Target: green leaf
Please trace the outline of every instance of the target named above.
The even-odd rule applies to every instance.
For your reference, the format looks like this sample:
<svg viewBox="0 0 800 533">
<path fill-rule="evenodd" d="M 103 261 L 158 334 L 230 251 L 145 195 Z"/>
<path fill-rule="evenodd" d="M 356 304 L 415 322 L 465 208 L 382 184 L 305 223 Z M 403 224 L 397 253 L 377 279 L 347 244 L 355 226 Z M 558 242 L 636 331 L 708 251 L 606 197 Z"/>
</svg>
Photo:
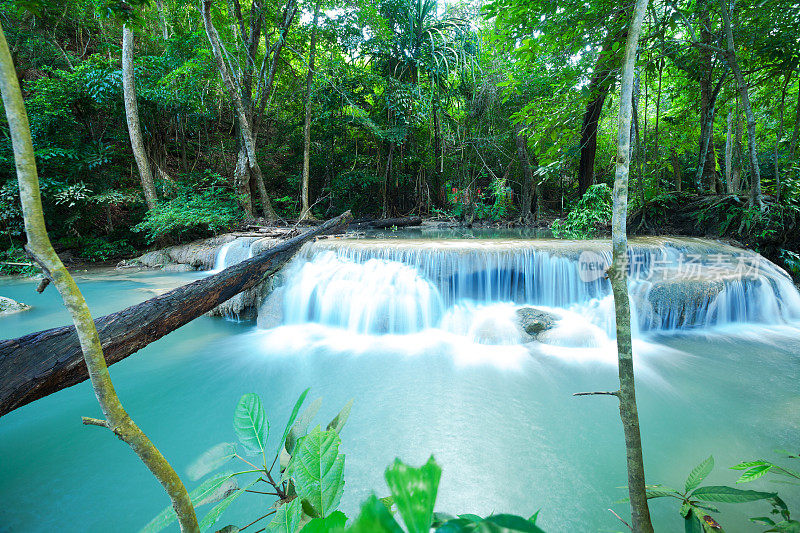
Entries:
<svg viewBox="0 0 800 533">
<path fill-rule="evenodd" d="M 483 524 L 490 524 L 497 527 L 490 530 L 497 531 L 510 532 L 544 533 L 541 529 L 529 521 L 519 516 L 507 514 L 491 515 L 483 520 Z"/>
<path fill-rule="evenodd" d="M 786 520 L 775 524 L 773 528 L 766 532 L 792 533 L 800 533 L 800 522 L 793 520 Z"/>
<path fill-rule="evenodd" d="M 478 531 L 478 523 L 469 519 L 461 518 L 456 518 L 445 522 L 435 529 L 435 533 L 470 533 Z"/>
<path fill-rule="evenodd" d="M 335 511 L 325 518 L 316 518 L 310 521 L 301 531 L 304 533 L 323 533 L 344 531 L 347 519 L 346 515 L 340 511 Z"/>
<path fill-rule="evenodd" d="M 206 480 L 188 494 L 194 506 L 196 507 L 213 502 L 225 497 L 230 491 L 237 488 L 236 480 L 232 477 L 232 473 L 228 472 Z M 139 533 L 156 533 L 163 530 L 172 523 L 177 520 L 177 516 L 172 505 L 165 508 L 142 529 Z"/>
<path fill-rule="evenodd" d="M 292 426 L 285 438 L 285 450 L 291 455 L 300 438 L 304 436 L 311 421 L 319 410 L 322 404 L 322 399 L 318 398 L 307 407 Z"/>
<path fill-rule="evenodd" d="M 293 408 L 284 430 L 283 434 L 281 439 L 280 446 L 284 446 L 286 439 L 292 425 L 295 421 L 297 417 L 299 410 L 303 403 L 307 395 L 311 388 L 306 388 L 301 394 L 297 400 Z"/>
<path fill-rule="evenodd" d="M 269 427 L 263 407 L 259 396 L 253 393 L 249 393 L 242 396 L 235 410 L 234 419 L 234 429 L 237 436 L 244 447 L 250 454 L 264 453 L 264 448 L 268 437 Z"/>
<path fill-rule="evenodd" d="M 216 445 L 209 449 L 197 458 L 187 469 L 188 477 L 193 480 L 197 480 L 203 477 L 209 473 L 221 467 L 236 455 L 236 451 L 235 444 L 224 442 Z"/>
<path fill-rule="evenodd" d="M 357 518 L 354 523 L 347 531 L 349 533 L 403 533 L 402 529 L 382 502 L 373 495 L 362 504 L 360 515 Z"/>
<path fill-rule="evenodd" d="M 775 521 L 768 517 L 751 517 L 750 521 L 763 524 L 766 525 L 775 525 Z"/>
<path fill-rule="evenodd" d="M 290 502 L 279 507 L 272 521 L 268 524 L 267 529 L 270 533 L 295 533 L 298 529 L 302 515 L 300 498 L 296 498 Z"/>
<path fill-rule="evenodd" d="M 725 486 L 705 486 L 697 489 L 692 493 L 692 498 L 703 501 L 726 503 L 740 503 L 772 498 L 776 494 L 764 492 L 748 490 L 742 490 Z"/>
<path fill-rule="evenodd" d="M 691 511 L 685 516 L 684 525 L 684 529 L 685 533 L 703 533 L 703 527 L 700 521 L 699 517 L 695 516 Z"/>
<path fill-rule="evenodd" d="M 764 464 L 766 465 L 761 465 L 751 468 L 742 474 L 736 483 L 744 483 L 752 481 L 759 478 L 763 476 L 771 469 L 773 465 L 769 464 Z"/>
<path fill-rule="evenodd" d="M 341 440 L 335 431 L 323 431 L 317 426 L 314 430 L 299 441 L 294 454 L 284 474 L 284 479 L 293 478 L 298 497 L 307 500 L 317 517 L 325 517 L 335 510 L 340 501 L 344 486 L 343 473 L 345 456 L 338 451 Z"/>
<path fill-rule="evenodd" d="M 409 533 L 428 533 L 432 521 L 434 506 L 438 490 L 438 486 L 442 470 L 431 456 L 427 463 L 419 468 L 410 467 L 404 464 L 398 459 L 386 470 L 385 477 L 400 514 Z"/>
<path fill-rule="evenodd" d="M 739 470 L 745 470 L 752 467 L 770 464 L 772 464 L 762 460 L 755 460 L 757 461 L 742 462 L 736 465 L 730 467 L 730 469 Z"/>
<path fill-rule="evenodd" d="M 690 473 L 685 484 L 685 491 L 688 492 L 699 486 L 699 485 L 712 470 L 714 466 L 714 461 L 713 456 L 710 456 L 694 468 Z"/>
<path fill-rule="evenodd" d="M 326 429 L 329 430 L 333 430 L 340 433 L 344 426 L 350 414 L 354 401 L 353 399 L 350 399 L 341 411 L 337 415 L 328 425 Z"/>
<path fill-rule="evenodd" d="M 250 487 L 254 485 L 258 480 L 257 478 L 247 486 L 233 492 L 226 497 L 215 506 L 202 520 L 199 525 L 202 532 L 209 530 L 219 519 L 221 514 L 230 506 L 232 502 L 242 494 Z"/>
</svg>

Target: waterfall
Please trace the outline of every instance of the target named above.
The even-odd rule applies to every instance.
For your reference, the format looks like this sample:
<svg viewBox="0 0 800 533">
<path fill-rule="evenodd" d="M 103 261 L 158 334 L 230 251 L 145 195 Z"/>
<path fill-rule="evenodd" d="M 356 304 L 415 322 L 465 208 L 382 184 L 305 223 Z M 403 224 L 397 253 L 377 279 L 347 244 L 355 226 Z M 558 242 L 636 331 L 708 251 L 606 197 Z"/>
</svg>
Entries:
<svg viewBox="0 0 800 533">
<path fill-rule="evenodd" d="M 238 237 L 222 245 L 216 252 L 215 262 L 213 270 L 209 271 L 210 274 L 217 273 L 226 268 L 240 262 L 253 257 L 255 244 L 259 239 L 256 237 Z"/>
<path fill-rule="evenodd" d="M 234 240 L 224 244 L 217 250 L 215 260 L 214 266 L 210 273 L 214 274 L 219 272 L 226 268 L 227 264 L 226 263 L 228 252 L 231 247 L 236 241 Z"/>
<path fill-rule="evenodd" d="M 317 323 L 366 334 L 405 334 L 435 328 L 467 337 L 484 344 L 512 344 L 526 341 L 514 311 L 525 305 L 546 310 L 560 319 L 556 328 L 544 336 L 556 344 L 598 345 L 599 339 L 614 337 L 614 308 L 609 281 L 603 275 L 612 258 L 608 241 L 516 240 L 355 240 L 339 239 L 307 244 L 285 271 L 282 291 L 283 324 Z M 758 254 L 708 240 L 684 238 L 632 238 L 628 256 L 629 284 L 635 334 L 691 330 L 741 323 L 781 324 L 800 320 L 800 295 L 787 274 Z"/>
</svg>

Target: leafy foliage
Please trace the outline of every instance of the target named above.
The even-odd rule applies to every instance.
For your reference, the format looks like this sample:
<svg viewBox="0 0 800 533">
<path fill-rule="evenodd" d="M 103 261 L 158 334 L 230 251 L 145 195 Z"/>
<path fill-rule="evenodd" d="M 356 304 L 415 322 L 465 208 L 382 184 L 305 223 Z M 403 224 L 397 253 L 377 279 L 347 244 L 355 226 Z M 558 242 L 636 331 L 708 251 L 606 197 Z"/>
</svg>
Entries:
<svg viewBox="0 0 800 533">
<path fill-rule="evenodd" d="M 568 215 L 565 220 L 556 220 L 551 227 L 555 237 L 577 239 L 585 239 L 594 237 L 609 224 L 612 214 L 612 192 L 609 186 L 604 184 L 598 184 L 590 187 L 575 207 Z"/>
<path fill-rule="evenodd" d="M 133 228 L 133 232 L 143 232 L 148 242 L 154 242 L 160 238 L 171 236 L 179 241 L 185 238 L 195 238 L 217 233 L 232 227 L 242 219 L 234 193 L 226 186 L 218 174 L 205 173 L 202 187 L 188 184 L 183 185 L 174 198 L 160 203 L 157 207 L 147 212 L 143 220 Z"/>
</svg>

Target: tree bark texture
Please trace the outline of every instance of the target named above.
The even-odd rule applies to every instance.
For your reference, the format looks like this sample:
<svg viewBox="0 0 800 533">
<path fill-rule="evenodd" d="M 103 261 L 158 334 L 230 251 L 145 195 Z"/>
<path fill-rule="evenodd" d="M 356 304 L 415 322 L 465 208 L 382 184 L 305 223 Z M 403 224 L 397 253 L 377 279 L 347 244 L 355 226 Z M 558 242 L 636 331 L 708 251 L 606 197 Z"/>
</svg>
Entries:
<svg viewBox="0 0 800 533">
<path fill-rule="evenodd" d="M 247 116 L 241 95 L 229 71 L 222 49 L 218 33 L 211 19 L 210 12 L 211 0 L 200 0 L 201 11 L 207 36 L 211 45 L 212 51 L 228 94 L 232 98 L 240 128 L 241 135 L 247 156 L 249 169 L 255 178 L 261 201 L 263 214 L 266 219 L 272 221 L 276 220 L 277 216 L 273 208 L 265 186 L 262 172 L 257 160 L 255 149 L 255 140 L 250 120 Z"/>
<path fill-rule="evenodd" d="M 311 130 L 311 97 L 315 65 L 316 37 L 318 20 L 320 8 L 320 1 L 318 0 L 316 4 L 310 41 L 308 59 L 308 68 L 306 80 L 305 110 L 304 127 L 304 138 L 303 161 L 301 192 L 301 210 L 300 219 L 303 220 L 314 218 L 310 211 L 309 194 L 310 164 Z"/>
<path fill-rule="evenodd" d="M 134 37 L 132 29 L 126 24 L 123 28 L 122 53 L 122 73 L 124 104 L 131 146 L 142 184 L 146 203 L 149 209 L 155 208 L 157 203 L 157 196 L 153 176 L 142 138 L 135 87 L 133 62 L 134 46 Z"/>
<path fill-rule="evenodd" d="M 628 10 L 618 9 L 609 24 L 610 30 L 599 55 L 589 85 L 590 98 L 585 110 L 581 132 L 581 149 L 578 176 L 579 195 L 582 196 L 594 182 L 594 169 L 597 147 L 597 130 L 604 103 L 609 91 L 614 83 L 618 66 L 617 56 L 613 53 L 613 44 L 625 41 L 628 29 L 626 25 L 619 29 L 623 16 Z"/>
<path fill-rule="evenodd" d="M 631 318 L 627 282 L 627 238 L 626 229 L 630 159 L 630 137 L 632 117 L 632 99 L 635 67 L 640 30 L 649 0 L 637 0 L 628 33 L 621 87 L 618 137 L 613 202 L 612 231 L 612 264 L 608 272 L 614 295 L 620 388 L 618 392 L 620 414 L 625 437 L 629 493 L 631 506 L 633 533 L 652 533 L 653 531 L 646 494 L 642 447 L 635 390 L 631 333 Z"/>
<path fill-rule="evenodd" d="M 755 128 L 756 124 L 749 97 L 749 92 L 736 56 L 734 39 L 731 21 L 731 17 L 726 0 L 720 0 L 720 5 L 725 31 L 727 46 L 726 60 L 734 73 L 747 120 L 748 144 L 748 153 L 751 165 L 751 203 L 763 211 L 764 207 L 761 186 L 760 170 L 757 156 L 756 137 Z"/>
</svg>

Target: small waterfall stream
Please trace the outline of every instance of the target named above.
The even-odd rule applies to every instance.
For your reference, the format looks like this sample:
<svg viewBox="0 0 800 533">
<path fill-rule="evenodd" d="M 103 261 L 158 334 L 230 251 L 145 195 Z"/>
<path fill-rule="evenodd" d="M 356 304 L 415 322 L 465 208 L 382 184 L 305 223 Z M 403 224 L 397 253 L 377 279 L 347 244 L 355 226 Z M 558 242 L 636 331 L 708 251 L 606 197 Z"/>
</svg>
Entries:
<svg viewBox="0 0 800 533">
<path fill-rule="evenodd" d="M 580 336 L 580 343 L 596 344 L 598 335 L 614 338 L 613 298 L 604 271 L 611 261 L 610 246 L 607 241 L 511 240 L 442 240 L 330 240 L 306 245 L 284 274 L 286 282 L 281 293 L 284 324 L 316 323 L 366 334 L 406 334 L 434 328 L 468 336 L 483 344 L 512 344 L 524 341 L 514 311 L 526 305 L 545 310 L 559 318 L 557 328 L 543 337 L 547 342 L 571 345 L 570 336 Z M 632 240 L 629 252 L 630 294 L 635 325 L 640 333 L 693 330 L 738 323 L 783 324 L 800 320 L 800 295 L 784 271 L 757 254 L 705 239 L 641 238 Z"/>
</svg>

